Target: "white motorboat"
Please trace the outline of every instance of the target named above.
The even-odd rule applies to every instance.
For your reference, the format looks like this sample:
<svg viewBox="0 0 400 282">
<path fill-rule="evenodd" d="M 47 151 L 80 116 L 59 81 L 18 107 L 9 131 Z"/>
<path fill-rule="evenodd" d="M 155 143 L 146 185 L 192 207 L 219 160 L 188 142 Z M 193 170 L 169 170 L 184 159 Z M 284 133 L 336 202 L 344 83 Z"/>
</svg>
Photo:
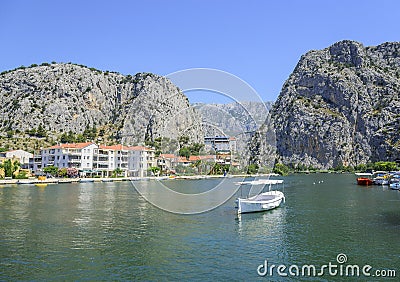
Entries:
<svg viewBox="0 0 400 282">
<path fill-rule="evenodd" d="M 280 206 L 281 202 L 285 200 L 284 194 L 280 191 L 273 190 L 273 191 L 264 192 L 254 196 L 247 198 L 238 198 L 236 202 L 237 202 L 238 212 L 239 214 L 244 213 L 258 212 L 270 210 Z M 253 180 L 255 181 L 241 182 L 237 184 L 244 185 L 269 185 L 269 189 L 271 189 L 271 185 L 283 183 L 283 180 Z"/>
<path fill-rule="evenodd" d="M 400 190 L 400 182 L 394 182 L 390 183 L 390 188 L 393 190 Z"/>
</svg>

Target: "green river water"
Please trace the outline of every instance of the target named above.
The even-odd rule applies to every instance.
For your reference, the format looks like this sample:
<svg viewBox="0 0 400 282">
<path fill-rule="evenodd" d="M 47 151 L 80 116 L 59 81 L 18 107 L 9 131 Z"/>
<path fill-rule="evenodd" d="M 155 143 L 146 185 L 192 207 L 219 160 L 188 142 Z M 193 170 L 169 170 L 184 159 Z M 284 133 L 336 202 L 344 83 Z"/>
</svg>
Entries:
<svg viewBox="0 0 400 282">
<path fill-rule="evenodd" d="M 346 280 L 363 281 L 399 281 L 400 273 L 400 193 L 381 186 L 363 187 L 355 185 L 355 176 L 343 174 L 311 174 L 283 177 L 285 185 L 278 188 L 285 193 L 286 202 L 273 211 L 238 216 L 234 204 L 235 196 L 216 209 L 195 215 L 184 215 L 167 212 L 155 207 L 142 198 L 130 182 L 92 183 L 49 185 L 42 189 L 33 185 L 6 186 L 0 187 L 0 281 L 205 281 L 342 281 Z M 210 189 L 222 180 L 166 180 L 164 184 L 178 191 L 192 193 Z M 307 273 L 307 267 L 302 274 L 303 265 L 314 265 L 317 273 Z M 359 266 L 360 273 L 346 273 L 346 268 Z M 222 184 L 231 187 L 237 179 L 229 178 Z M 372 267 L 364 274 L 361 270 L 366 264 Z M 277 267 L 270 269 L 271 265 L 282 265 L 278 274 Z M 147 181 L 146 185 L 150 187 L 157 181 Z M 382 275 L 398 277 L 387 278 L 377 277 Z M 244 192 L 239 190 L 236 196 Z"/>
</svg>

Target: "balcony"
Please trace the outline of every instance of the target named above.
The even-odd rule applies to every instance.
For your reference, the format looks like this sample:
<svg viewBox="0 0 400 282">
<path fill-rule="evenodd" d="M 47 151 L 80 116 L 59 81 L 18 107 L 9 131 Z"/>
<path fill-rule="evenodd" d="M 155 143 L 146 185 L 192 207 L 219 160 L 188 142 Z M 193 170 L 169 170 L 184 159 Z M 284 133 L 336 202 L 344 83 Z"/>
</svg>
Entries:
<svg viewBox="0 0 400 282">
<path fill-rule="evenodd" d="M 81 165 L 81 161 L 75 160 L 77 161 L 68 161 L 68 166 L 80 166 Z"/>
<path fill-rule="evenodd" d="M 106 164 L 95 164 L 94 163 L 93 168 L 98 169 L 108 169 L 108 165 Z"/>
<path fill-rule="evenodd" d="M 70 156 L 81 156 L 82 153 L 80 152 L 82 151 L 78 151 L 75 150 L 71 151 L 63 151 L 63 154 L 68 154 Z"/>
<path fill-rule="evenodd" d="M 104 164 L 108 165 L 110 163 L 107 161 L 94 160 L 93 164 L 94 164 L 95 167 L 96 165 L 97 164 Z"/>
<path fill-rule="evenodd" d="M 80 156 L 69 156 L 68 159 L 72 161 L 79 160 L 80 162 L 81 158 Z"/>
</svg>

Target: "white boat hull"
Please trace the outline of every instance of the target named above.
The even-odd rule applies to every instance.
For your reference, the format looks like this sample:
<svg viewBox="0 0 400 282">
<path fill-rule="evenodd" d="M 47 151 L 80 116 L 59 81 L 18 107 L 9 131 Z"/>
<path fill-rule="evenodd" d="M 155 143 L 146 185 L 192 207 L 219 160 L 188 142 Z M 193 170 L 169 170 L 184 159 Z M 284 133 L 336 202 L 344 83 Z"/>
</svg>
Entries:
<svg viewBox="0 0 400 282">
<path fill-rule="evenodd" d="M 390 184 L 390 188 L 394 190 L 400 190 L 400 183 L 398 182 L 394 183 L 392 183 Z"/>
<path fill-rule="evenodd" d="M 238 213 L 245 213 L 258 212 L 270 210 L 280 206 L 281 203 L 285 198 L 283 193 L 279 191 L 269 191 L 246 199 L 238 198 L 237 201 L 238 209 Z"/>
</svg>

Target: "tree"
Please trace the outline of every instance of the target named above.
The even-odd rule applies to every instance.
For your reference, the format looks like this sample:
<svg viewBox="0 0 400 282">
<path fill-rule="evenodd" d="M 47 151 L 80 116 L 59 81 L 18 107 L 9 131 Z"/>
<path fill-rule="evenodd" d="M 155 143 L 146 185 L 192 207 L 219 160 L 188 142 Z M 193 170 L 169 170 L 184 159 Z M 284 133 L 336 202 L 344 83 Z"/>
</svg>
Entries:
<svg viewBox="0 0 400 282">
<path fill-rule="evenodd" d="M 28 129 L 24 132 L 30 136 L 36 136 L 36 129 L 34 128 L 30 129 Z"/>
<path fill-rule="evenodd" d="M 19 171 L 17 175 L 14 177 L 17 179 L 26 179 L 28 178 L 27 171 L 23 170 L 22 170 L 20 171 Z"/>
<path fill-rule="evenodd" d="M 229 168 L 230 166 L 226 164 L 215 163 L 210 172 L 210 174 L 218 175 L 223 174 L 224 174 L 229 171 Z"/>
<path fill-rule="evenodd" d="M 78 134 L 75 139 L 75 142 L 82 143 L 80 142 L 84 142 L 88 139 L 83 136 L 85 135 L 79 134 Z"/>
<path fill-rule="evenodd" d="M 8 159 L 1 164 L 0 163 L 0 168 L 3 168 L 4 170 L 5 177 L 14 177 L 14 173 L 19 170 L 20 166 L 20 164 L 18 160 L 14 160 Z"/>
<path fill-rule="evenodd" d="M 184 157 L 186 157 L 186 159 L 189 159 L 190 155 L 190 149 L 186 147 L 182 147 L 179 151 L 179 156 Z"/>
<path fill-rule="evenodd" d="M 60 142 L 63 143 L 74 143 L 76 140 L 75 134 L 70 130 L 68 133 L 63 133 L 60 137 Z"/>
<path fill-rule="evenodd" d="M 83 139 L 88 140 L 93 140 L 95 139 L 97 134 L 97 130 L 96 126 L 94 126 L 91 128 L 87 125 L 82 135 L 83 135 Z"/>
<path fill-rule="evenodd" d="M 42 125 L 43 124 L 39 124 L 39 125 L 36 131 L 36 137 L 42 138 L 47 136 L 47 132 L 46 131 Z"/>
<path fill-rule="evenodd" d="M 62 168 L 58 170 L 58 176 L 63 178 L 67 176 L 67 168 Z"/>
<path fill-rule="evenodd" d="M 247 169 L 247 174 L 256 174 L 258 172 L 258 168 L 259 168 L 257 164 L 250 164 Z"/>
<path fill-rule="evenodd" d="M 182 147 L 183 147 L 188 144 L 190 139 L 189 138 L 188 136 L 182 135 L 184 136 L 180 136 L 178 141 L 181 148 Z"/>
<path fill-rule="evenodd" d="M 199 155 L 201 150 L 204 146 L 204 144 L 195 143 L 191 145 L 190 144 L 189 148 L 191 155 L 197 155 L 195 156 Z"/>
<path fill-rule="evenodd" d="M 113 177 L 117 177 L 121 175 L 122 173 L 122 172 L 121 168 L 117 167 L 119 168 L 114 169 L 113 173 Z"/>
<path fill-rule="evenodd" d="M 197 169 L 197 170 L 200 175 L 202 171 L 201 166 L 202 163 L 201 160 L 198 160 L 191 165 L 192 167 Z"/>
<path fill-rule="evenodd" d="M 374 169 L 379 171 L 393 171 L 397 169 L 397 165 L 396 162 L 387 162 L 382 161 L 374 163 Z"/>
<path fill-rule="evenodd" d="M 161 171 L 160 167 L 154 166 L 151 167 L 147 170 L 153 174 L 151 175 L 157 176 L 155 175 L 159 175 L 160 169 Z"/>
<path fill-rule="evenodd" d="M 59 171 L 58 167 L 52 166 L 48 166 L 44 168 L 43 171 L 43 172 L 47 174 L 52 174 L 50 175 L 54 176 L 58 174 L 58 169 Z"/>
<path fill-rule="evenodd" d="M 273 171 L 273 172 L 281 175 L 284 176 L 288 175 L 289 171 L 289 167 L 281 163 L 277 163 L 274 168 Z"/>
</svg>

